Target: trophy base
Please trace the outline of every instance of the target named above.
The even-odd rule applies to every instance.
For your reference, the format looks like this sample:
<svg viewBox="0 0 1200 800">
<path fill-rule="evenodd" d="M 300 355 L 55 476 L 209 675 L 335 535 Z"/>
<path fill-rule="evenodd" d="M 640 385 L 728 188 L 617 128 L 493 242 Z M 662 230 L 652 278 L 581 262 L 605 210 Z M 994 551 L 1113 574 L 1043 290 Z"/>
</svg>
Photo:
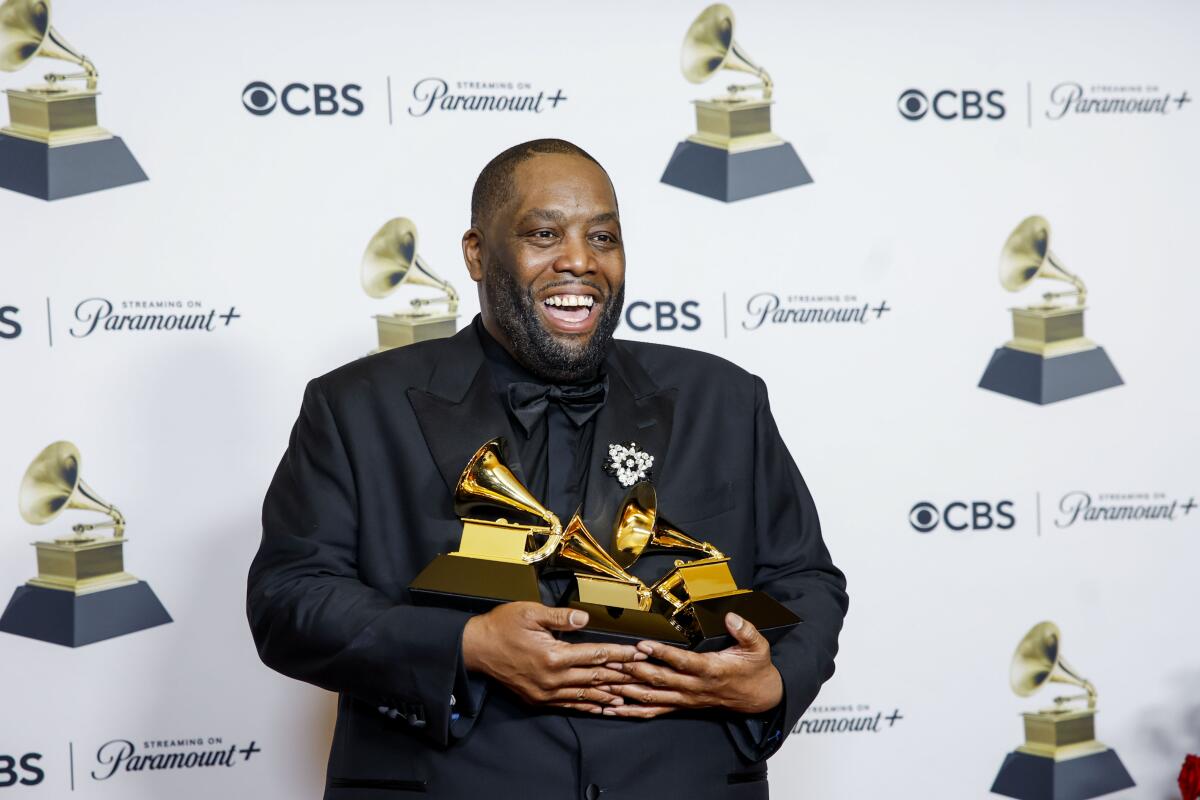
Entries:
<svg viewBox="0 0 1200 800">
<path fill-rule="evenodd" d="M 0 132 L 0 187 L 45 200 L 55 200 L 148 180 L 147 176 L 120 137 L 55 146 Z"/>
<path fill-rule="evenodd" d="M 520 601 L 541 602 L 537 573 L 534 565 L 447 554 L 437 556 L 407 587 L 415 605 L 447 607 L 471 612 L 483 612 L 505 602 Z"/>
<path fill-rule="evenodd" d="M 610 607 L 573 600 L 567 602 L 567 606 L 585 611 L 590 615 L 587 627 L 579 631 L 563 633 L 562 640 L 572 642 L 611 642 L 625 644 L 634 644 L 643 640 L 659 641 L 683 648 L 690 648 L 690 639 L 671 624 L 667 617 L 659 612 Z"/>
<path fill-rule="evenodd" d="M 428 340 L 451 337 L 456 333 L 457 323 L 457 314 L 392 314 L 376 316 L 379 345 L 371 354 Z"/>
<path fill-rule="evenodd" d="M 996 349 L 979 383 L 979 387 L 1037 404 L 1043 405 L 1121 385 L 1123 381 L 1103 348 L 1097 347 L 1084 351 L 1048 358 L 1006 346 Z"/>
<path fill-rule="evenodd" d="M 725 202 L 734 201 L 811 183 L 812 179 L 791 144 L 784 142 L 771 146 L 737 152 L 689 140 L 678 144 L 661 178 L 663 183 Z"/>
<path fill-rule="evenodd" d="M 1085 800 L 1132 787 L 1135 783 L 1115 752 L 1106 748 L 1081 756 L 1062 760 L 1016 751 L 1008 754 L 990 790 L 993 793 L 1021 800 Z"/>
<path fill-rule="evenodd" d="M 724 649 L 733 645 L 734 641 L 726 629 L 725 614 L 732 612 L 753 624 L 772 645 L 802 621 L 796 614 L 763 592 L 755 591 L 739 591 L 723 595 L 692 600 L 687 606 L 693 611 L 692 638 L 690 649 L 700 652 L 706 652 Z"/>
<path fill-rule="evenodd" d="M 18 587 L 0 619 L 0 631 L 69 647 L 78 647 L 172 622 L 170 616 L 147 583 L 140 581 L 121 587 L 79 595 L 66 591 L 26 585 Z"/>
</svg>

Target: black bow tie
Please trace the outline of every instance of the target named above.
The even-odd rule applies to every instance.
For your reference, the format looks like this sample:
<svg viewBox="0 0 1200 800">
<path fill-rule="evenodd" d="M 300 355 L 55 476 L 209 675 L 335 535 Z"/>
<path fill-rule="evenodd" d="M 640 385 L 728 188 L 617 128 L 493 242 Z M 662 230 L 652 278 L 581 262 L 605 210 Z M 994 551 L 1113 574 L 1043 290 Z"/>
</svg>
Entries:
<svg viewBox="0 0 1200 800">
<path fill-rule="evenodd" d="M 567 386 L 563 387 L 530 382 L 516 382 L 509 384 L 507 396 L 510 408 L 528 437 L 545 414 L 550 402 L 555 402 L 576 427 L 581 427 L 599 411 L 605 401 L 607 393 L 607 377 L 598 382 L 585 386 Z"/>
</svg>

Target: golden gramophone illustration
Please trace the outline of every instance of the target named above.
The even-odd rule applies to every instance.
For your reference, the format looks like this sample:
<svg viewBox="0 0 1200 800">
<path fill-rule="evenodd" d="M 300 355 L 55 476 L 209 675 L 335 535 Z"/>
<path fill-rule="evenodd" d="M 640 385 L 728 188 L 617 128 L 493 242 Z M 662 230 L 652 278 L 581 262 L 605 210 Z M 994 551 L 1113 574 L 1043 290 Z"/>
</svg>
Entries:
<svg viewBox="0 0 1200 800">
<path fill-rule="evenodd" d="M 69 509 L 105 514 L 109 521 L 75 524 L 68 535 L 33 543 L 37 551 L 38 575 L 17 589 L 0 619 L 0 631 L 74 647 L 129 633 L 173 621 L 148 585 L 124 570 L 123 557 L 125 518 L 117 508 L 100 497 L 80 476 L 80 453 L 73 443 L 61 441 L 49 445 L 33 460 L 22 480 L 19 493 L 19 512 L 27 522 L 38 525 L 47 524 Z M 111 528 L 112 535 L 100 535 L 95 532 Z"/>
<path fill-rule="evenodd" d="M 1044 293 L 1042 304 L 1011 308 L 1013 338 L 995 351 L 978 386 L 1041 405 L 1117 386 L 1123 382 L 1105 351 L 1084 335 L 1084 316 L 1087 294 L 1086 286 L 1079 276 L 1069 271 L 1050 249 L 1050 225 L 1046 219 L 1035 215 L 1025 219 L 1012 231 L 1003 248 L 999 266 L 1000 284 L 1010 292 L 1021 291 L 1039 278 L 1071 283 L 1071 290 Z M 1062 305 L 1059 299 L 1074 296 L 1074 305 Z"/>
<path fill-rule="evenodd" d="M 38 57 L 62 60 L 81 67 L 81 72 L 45 74 L 45 84 L 7 91 L 10 123 L 0 131 L 0 186 L 48 201 L 146 180 L 146 175 L 121 139 L 99 126 L 97 117 L 98 73 L 92 61 L 73 46 L 51 25 L 51 0 L 4 0 L 0 5 L 0 71 L 17 72 Z"/>
<path fill-rule="evenodd" d="M 696 18 L 688 30 L 682 46 L 681 66 L 684 77 L 693 84 L 703 83 L 723 69 L 752 74 L 758 83 L 728 85 L 726 94 L 709 100 L 694 100 L 697 132 L 678 144 L 661 178 L 663 183 L 727 202 L 759 195 L 813 182 L 810 175 L 791 145 L 771 131 L 771 114 L 773 83 L 767 71 L 748 56 L 744 49 L 734 38 L 734 14 L 728 5 L 718 3 L 709 6 Z M 746 93 L 759 92 L 758 98 Z"/>
<path fill-rule="evenodd" d="M 386 297 L 403 285 L 432 287 L 442 291 L 442 297 L 412 299 L 410 312 L 376 315 L 379 346 L 376 352 L 427 340 L 452 336 L 456 330 L 458 294 L 449 282 L 441 278 L 422 260 L 417 251 L 417 231 L 413 221 L 400 217 L 388 221 L 372 236 L 362 257 L 360 273 L 362 287 L 373 299 Z M 428 311 L 429 306 L 445 303 L 445 312 Z"/>
<path fill-rule="evenodd" d="M 1038 800 L 1051 797 L 1083 800 L 1134 786 L 1134 782 L 1115 752 L 1095 739 L 1096 688 L 1062 658 L 1060 630 L 1052 621 L 1036 624 L 1023 638 L 1014 653 L 1010 669 L 1010 686 L 1018 696 L 1029 697 L 1050 683 L 1073 685 L 1083 689 L 1085 694 L 1055 697 L 1051 708 L 1024 714 L 1025 743 L 1007 756 L 990 791 L 1021 800 Z"/>
<path fill-rule="evenodd" d="M 686 635 L 691 649 L 704 650 L 718 649 L 730 644 L 724 616 L 731 611 L 750 621 L 772 643 L 802 621 L 796 614 L 763 592 L 738 587 L 730 568 L 730 559 L 713 545 L 685 534 L 659 514 L 656 490 L 650 482 L 640 482 L 630 489 L 620 508 L 613 527 L 614 559 L 624 568 L 630 568 L 640 557 L 658 552 L 694 555 L 692 560 L 677 559 L 668 573 L 651 585 L 651 589 L 676 627 Z"/>
</svg>

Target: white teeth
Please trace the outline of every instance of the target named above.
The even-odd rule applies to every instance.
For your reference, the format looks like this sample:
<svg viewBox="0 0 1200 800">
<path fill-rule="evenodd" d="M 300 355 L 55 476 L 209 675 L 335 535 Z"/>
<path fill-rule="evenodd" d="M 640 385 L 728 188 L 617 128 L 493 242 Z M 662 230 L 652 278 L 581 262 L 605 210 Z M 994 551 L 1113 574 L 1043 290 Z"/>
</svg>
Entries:
<svg viewBox="0 0 1200 800">
<path fill-rule="evenodd" d="M 594 304 L 594 300 L 592 297 L 583 295 L 555 295 L 548 298 L 544 301 L 545 305 L 556 307 L 581 307 L 591 308 Z"/>
</svg>

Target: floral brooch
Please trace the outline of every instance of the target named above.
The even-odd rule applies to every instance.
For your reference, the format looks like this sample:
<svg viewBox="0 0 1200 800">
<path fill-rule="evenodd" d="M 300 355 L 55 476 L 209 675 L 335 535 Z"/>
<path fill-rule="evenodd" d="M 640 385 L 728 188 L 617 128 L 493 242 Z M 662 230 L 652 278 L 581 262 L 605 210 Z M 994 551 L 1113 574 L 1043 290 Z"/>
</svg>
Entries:
<svg viewBox="0 0 1200 800">
<path fill-rule="evenodd" d="M 608 458 L 604 464 L 604 470 L 617 479 L 622 486 L 629 487 L 648 478 L 654 462 L 654 456 L 638 448 L 635 442 L 631 442 L 625 445 L 617 444 L 609 444 Z"/>
</svg>

